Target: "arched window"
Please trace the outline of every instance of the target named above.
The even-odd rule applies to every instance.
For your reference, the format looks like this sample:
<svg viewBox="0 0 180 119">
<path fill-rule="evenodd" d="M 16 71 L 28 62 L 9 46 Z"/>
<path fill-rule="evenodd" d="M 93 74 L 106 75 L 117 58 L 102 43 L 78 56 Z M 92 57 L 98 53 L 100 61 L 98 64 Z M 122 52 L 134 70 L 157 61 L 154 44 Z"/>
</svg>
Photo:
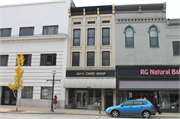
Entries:
<svg viewBox="0 0 180 119">
<path fill-rule="evenodd" d="M 150 27 L 149 31 L 150 43 L 150 47 L 158 47 L 159 46 L 158 39 L 158 29 L 157 28 L 153 26 L 154 27 Z"/>
<path fill-rule="evenodd" d="M 133 28 L 129 27 L 127 29 L 126 27 L 125 34 L 125 46 L 128 47 L 134 47 L 134 33 Z"/>
</svg>

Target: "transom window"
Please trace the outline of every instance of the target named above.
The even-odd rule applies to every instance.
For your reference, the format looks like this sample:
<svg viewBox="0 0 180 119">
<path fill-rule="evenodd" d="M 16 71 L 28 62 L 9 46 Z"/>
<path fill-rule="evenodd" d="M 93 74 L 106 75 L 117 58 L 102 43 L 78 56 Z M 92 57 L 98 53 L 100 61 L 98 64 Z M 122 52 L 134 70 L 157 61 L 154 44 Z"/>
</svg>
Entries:
<svg viewBox="0 0 180 119">
<path fill-rule="evenodd" d="M 58 26 L 43 26 L 43 35 L 47 35 L 58 34 Z"/>
<path fill-rule="evenodd" d="M 87 66 L 94 66 L 94 52 L 87 52 Z"/>
<path fill-rule="evenodd" d="M 5 29 L 0 29 L 0 37 L 10 37 L 11 35 L 11 28 L 3 28 Z"/>
<path fill-rule="evenodd" d="M 80 53 L 78 52 L 73 52 L 72 56 L 73 54 L 72 59 L 72 66 L 79 66 L 79 61 Z"/>
<path fill-rule="evenodd" d="M 109 28 L 103 28 L 102 31 L 102 45 L 110 45 L 110 32 Z"/>
<path fill-rule="evenodd" d="M 150 47 L 158 47 L 159 46 L 158 41 L 158 32 L 157 28 L 153 26 L 153 28 L 152 26 L 149 30 L 150 43 Z"/>
<path fill-rule="evenodd" d="M 74 29 L 73 38 L 73 46 L 80 46 L 80 29 Z"/>
<path fill-rule="evenodd" d="M 110 52 L 108 51 L 103 51 L 102 54 L 102 66 L 110 66 Z"/>
<path fill-rule="evenodd" d="M 87 45 L 95 45 L 95 29 L 93 28 L 89 28 L 88 31 L 88 41 Z"/>
<path fill-rule="evenodd" d="M 127 27 L 129 28 L 126 28 L 125 33 L 125 46 L 128 47 L 134 47 L 134 32 L 132 28 L 131 27 Z"/>
<path fill-rule="evenodd" d="M 30 36 L 34 34 L 34 27 L 23 27 L 25 28 L 20 28 L 20 32 L 19 36 Z"/>
<path fill-rule="evenodd" d="M 56 64 L 56 54 L 41 54 L 41 60 L 40 65 L 43 66 L 55 66 Z"/>
<path fill-rule="evenodd" d="M 173 55 L 180 55 L 180 41 L 173 41 Z"/>
</svg>

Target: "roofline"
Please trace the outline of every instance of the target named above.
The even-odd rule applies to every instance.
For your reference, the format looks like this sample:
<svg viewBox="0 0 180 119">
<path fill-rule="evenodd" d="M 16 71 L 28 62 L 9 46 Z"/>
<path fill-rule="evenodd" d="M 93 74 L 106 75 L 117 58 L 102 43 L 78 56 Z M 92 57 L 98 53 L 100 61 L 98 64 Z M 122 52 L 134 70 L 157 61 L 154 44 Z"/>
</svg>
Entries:
<svg viewBox="0 0 180 119">
<path fill-rule="evenodd" d="M 118 6 L 116 7 L 123 6 L 137 6 L 142 5 L 140 6 L 145 5 L 150 5 L 148 6 L 157 5 L 163 5 L 167 3 L 165 2 L 163 3 L 156 3 L 144 4 L 125 4 L 119 5 L 115 5 L 115 7 Z"/>
<path fill-rule="evenodd" d="M 111 7 L 113 5 L 101 5 L 97 6 L 86 6 L 74 7 L 77 8 L 92 8 L 105 7 Z M 72 6 L 71 8 L 73 8 Z"/>
<path fill-rule="evenodd" d="M 11 7 L 25 6 L 35 5 L 48 4 L 61 3 L 66 3 L 66 0 L 60 0 L 62 1 L 59 0 L 57 1 L 52 1 L 42 2 L 38 2 L 34 3 L 36 2 L 30 3 L 25 3 L 12 5 L 4 5 L 0 6 L 0 8 Z"/>
</svg>

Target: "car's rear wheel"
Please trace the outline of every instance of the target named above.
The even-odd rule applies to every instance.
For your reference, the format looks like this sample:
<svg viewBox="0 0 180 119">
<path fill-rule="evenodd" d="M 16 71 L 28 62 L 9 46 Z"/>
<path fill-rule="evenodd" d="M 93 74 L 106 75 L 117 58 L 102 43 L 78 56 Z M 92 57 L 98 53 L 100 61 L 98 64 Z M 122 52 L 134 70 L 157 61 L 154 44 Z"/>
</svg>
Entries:
<svg viewBox="0 0 180 119">
<path fill-rule="evenodd" d="M 144 111 L 143 114 L 142 114 L 144 118 L 150 118 L 151 115 L 149 111 Z"/>
<path fill-rule="evenodd" d="M 113 110 L 111 114 L 113 118 L 114 117 L 118 117 L 119 116 L 119 112 L 117 110 Z"/>
</svg>

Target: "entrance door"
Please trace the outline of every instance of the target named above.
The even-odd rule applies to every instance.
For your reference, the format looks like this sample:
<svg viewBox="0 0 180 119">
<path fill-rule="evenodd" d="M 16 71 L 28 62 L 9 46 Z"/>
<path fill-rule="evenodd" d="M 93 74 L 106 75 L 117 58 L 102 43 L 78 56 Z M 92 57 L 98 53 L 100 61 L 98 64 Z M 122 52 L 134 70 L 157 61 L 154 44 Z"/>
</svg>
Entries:
<svg viewBox="0 0 180 119">
<path fill-rule="evenodd" d="M 77 108 L 87 108 L 88 98 L 87 94 L 89 93 L 86 91 L 77 91 Z"/>
<path fill-rule="evenodd" d="M 13 90 L 11 90 L 7 87 L 3 86 L 2 91 L 1 104 L 4 105 L 15 105 L 16 103 L 16 99 L 13 94 L 12 91 Z"/>
<path fill-rule="evenodd" d="M 136 93 L 136 99 L 142 99 L 146 98 L 148 100 L 149 99 L 148 94 L 149 93 Z"/>
<path fill-rule="evenodd" d="M 106 108 L 111 107 L 109 106 L 113 106 L 113 91 L 106 91 Z"/>
</svg>

